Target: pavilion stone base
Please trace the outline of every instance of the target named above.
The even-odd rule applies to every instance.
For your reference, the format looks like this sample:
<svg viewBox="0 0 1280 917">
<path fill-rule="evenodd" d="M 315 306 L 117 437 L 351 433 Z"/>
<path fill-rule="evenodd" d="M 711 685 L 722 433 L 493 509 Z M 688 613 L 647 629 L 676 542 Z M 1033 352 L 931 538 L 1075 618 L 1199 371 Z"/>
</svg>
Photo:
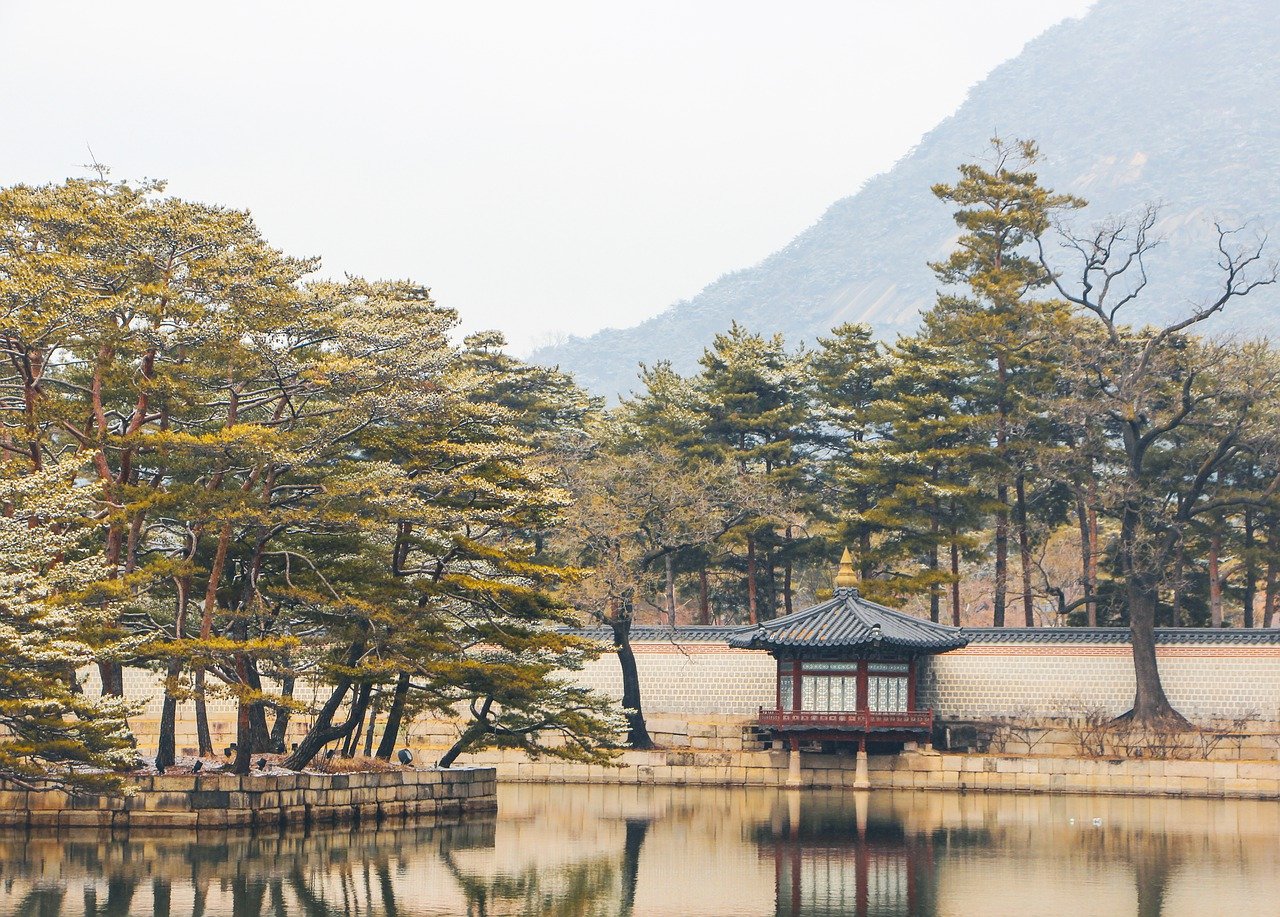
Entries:
<svg viewBox="0 0 1280 917">
<path fill-rule="evenodd" d="M 881 789 L 1243 798 L 1280 798 L 1280 761 L 1189 761 L 965 754 L 945 754 L 925 749 L 891 756 L 868 755 L 866 776 L 871 792 Z M 791 758 L 788 751 L 738 753 L 653 752 L 626 752 L 622 759 L 627 766 L 616 768 L 543 760 L 531 762 L 517 752 L 489 752 L 476 758 L 495 767 L 501 782 L 668 786 L 787 787 Z M 802 752 L 799 787 L 860 789 L 856 756 Z"/>
<path fill-rule="evenodd" d="M 265 827 L 353 821 L 373 823 L 382 820 L 455 815 L 496 809 L 496 773 L 490 766 L 444 769 L 421 769 L 365 773 L 240 776 L 216 774 L 151 776 L 136 779 L 137 793 L 124 797 L 73 797 L 61 791 L 26 791 L 0 782 L 0 826 L 76 828 L 196 828 Z"/>
</svg>

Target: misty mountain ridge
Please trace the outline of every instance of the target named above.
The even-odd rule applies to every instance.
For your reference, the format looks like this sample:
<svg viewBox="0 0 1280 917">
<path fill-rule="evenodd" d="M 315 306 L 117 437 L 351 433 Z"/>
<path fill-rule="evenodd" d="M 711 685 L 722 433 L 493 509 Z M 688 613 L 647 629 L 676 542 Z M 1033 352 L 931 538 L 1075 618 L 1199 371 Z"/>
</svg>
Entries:
<svg viewBox="0 0 1280 917">
<path fill-rule="evenodd" d="M 1128 316 L 1130 322 L 1159 321 L 1210 297 L 1219 285 L 1214 221 L 1245 229 L 1241 241 L 1272 228 L 1271 259 L 1280 256 L 1280 5 L 1272 0 L 1100 0 L 1083 18 L 1063 22 L 1046 32 L 972 88 L 964 104 L 886 172 L 869 179 L 855 194 L 835 202 L 812 227 L 755 266 L 724 275 L 697 295 L 632 328 L 603 330 L 534 351 L 535 362 L 561 365 L 592 390 L 612 397 L 635 389 L 638 363 L 669 359 L 679 371 L 691 372 L 706 345 L 735 320 L 760 333 L 784 332 L 790 344 L 810 342 L 842 322 L 869 322 L 883 339 L 915 330 L 921 310 L 931 307 L 939 287 L 927 263 L 946 256 L 958 234 L 949 207 L 932 196 L 931 185 L 954 180 L 959 163 L 983 159 L 993 135 L 1037 140 L 1044 158 L 1036 169 L 1046 187 L 1087 198 L 1090 206 L 1068 218 L 1077 229 L 1158 201 L 1162 206 L 1157 232 L 1166 241 L 1147 262 L 1152 282 Z M 1250 334 L 1268 334 L 1280 315 L 1280 295 L 1271 287 L 1229 305 L 1214 327 Z"/>
</svg>

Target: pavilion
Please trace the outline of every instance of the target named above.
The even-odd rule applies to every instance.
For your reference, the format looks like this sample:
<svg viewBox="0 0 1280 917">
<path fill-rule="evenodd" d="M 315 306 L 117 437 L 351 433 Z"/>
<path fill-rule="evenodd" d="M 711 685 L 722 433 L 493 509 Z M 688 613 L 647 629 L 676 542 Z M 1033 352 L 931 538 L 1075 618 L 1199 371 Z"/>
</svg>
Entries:
<svg viewBox="0 0 1280 917">
<path fill-rule="evenodd" d="M 759 726 L 790 747 L 790 786 L 800 783 L 800 747 L 802 743 L 857 743 L 857 786 L 866 784 L 867 742 L 888 743 L 927 741 L 932 731 L 933 711 L 916 706 L 917 665 L 920 658 L 964 647 L 969 643 L 958 628 L 923 620 L 868 601 L 859 595 L 851 558 L 845 550 L 831 599 L 816 606 L 736 632 L 728 641 L 731 647 L 768 650 L 777 660 L 776 700 L 774 709 L 760 709 Z"/>
</svg>

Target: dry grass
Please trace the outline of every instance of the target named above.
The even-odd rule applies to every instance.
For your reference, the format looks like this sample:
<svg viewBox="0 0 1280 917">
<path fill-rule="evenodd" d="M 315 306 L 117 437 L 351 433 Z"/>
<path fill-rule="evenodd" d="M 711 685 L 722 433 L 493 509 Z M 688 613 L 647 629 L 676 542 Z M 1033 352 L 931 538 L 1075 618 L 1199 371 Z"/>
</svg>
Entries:
<svg viewBox="0 0 1280 917">
<path fill-rule="evenodd" d="M 332 758 L 316 757 L 308 766 L 306 770 L 323 773 L 389 772 L 404 769 L 399 764 L 372 757 L 356 756 L 349 758 L 336 754 Z"/>
</svg>

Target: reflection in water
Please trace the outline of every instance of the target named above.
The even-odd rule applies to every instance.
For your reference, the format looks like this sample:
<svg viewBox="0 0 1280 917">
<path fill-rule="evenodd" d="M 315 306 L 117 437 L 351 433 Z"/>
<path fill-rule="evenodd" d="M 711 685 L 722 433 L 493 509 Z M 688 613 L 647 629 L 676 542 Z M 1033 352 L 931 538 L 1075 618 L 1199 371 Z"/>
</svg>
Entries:
<svg viewBox="0 0 1280 917">
<path fill-rule="evenodd" d="M 848 792 L 523 786 L 500 790 L 500 815 L 457 824 L 263 835 L 227 834 L 0 834 L 0 913 L 34 917 L 120 915 L 231 917 L 418 917 L 422 915 L 761 915 L 834 915 L 1097 914 L 1178 915 L 1259 912 L 1259 903 L 1280 901 L 1280 803 L 1253 802 Z"/>
</svg>

